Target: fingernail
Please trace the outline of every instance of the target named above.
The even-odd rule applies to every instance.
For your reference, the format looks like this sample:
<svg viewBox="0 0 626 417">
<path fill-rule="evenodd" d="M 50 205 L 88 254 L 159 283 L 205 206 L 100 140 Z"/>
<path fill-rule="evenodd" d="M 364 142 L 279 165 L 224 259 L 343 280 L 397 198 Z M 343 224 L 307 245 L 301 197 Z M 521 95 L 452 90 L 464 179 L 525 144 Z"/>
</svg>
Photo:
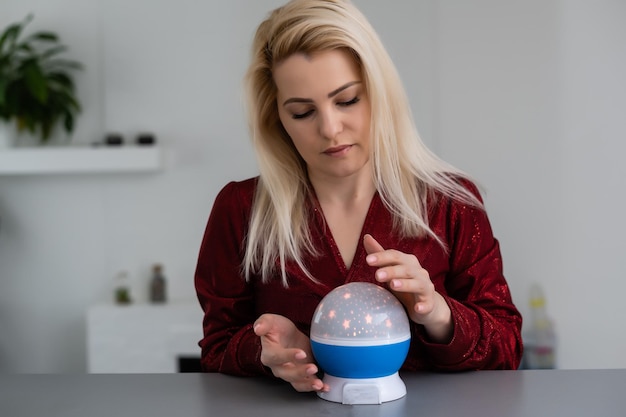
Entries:
<svg viewBox="0 0 626 417">
<path fill-rule="evenodd" d="M 366 257 L 366 261 L 371 264 L 371 263 L 375 263 L 377 260 L 376 256 L 374 255 L 369 255 Z"/>
<path fill-rule="evenodd" d="M 380 280 L 387 278 L 387 273 L 384 271 L 378 271 L 376 274 L 377 278 Z"/>
<path fill-rule="evenodd" d="M 307 356 L 305 352 L 301 351 L 295 354 L 295 358 L 301 360 L 301 359 L 305 359 Z"/>
<path fill-rule="evenodd" d="M 402 284 L 399 280 L 393 280 L 391 283 L 392 287 L 395 288 L 399 288 L 403 285 Z"/>
</svg>

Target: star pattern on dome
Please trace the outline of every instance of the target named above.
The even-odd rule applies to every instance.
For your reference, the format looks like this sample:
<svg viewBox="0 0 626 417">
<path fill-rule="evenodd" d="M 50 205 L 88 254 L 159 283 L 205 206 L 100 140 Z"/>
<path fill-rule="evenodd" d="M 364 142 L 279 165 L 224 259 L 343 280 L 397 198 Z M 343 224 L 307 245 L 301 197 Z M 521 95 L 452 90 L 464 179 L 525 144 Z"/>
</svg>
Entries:
<svg viewBox="0 0 626 417">
<path fill-rule="evenodd" d="M 316 309 L 312 326 L 312 331 L 320 331 L 316 335 L 323 338 L 368 339 L 388 339 L 399 334 L 410 333 L 407 317 L 403 307 L 392 293 L 375 284 L 358 282 L 347 284 L 336 288 L 328 294 Z"/>
</svg>

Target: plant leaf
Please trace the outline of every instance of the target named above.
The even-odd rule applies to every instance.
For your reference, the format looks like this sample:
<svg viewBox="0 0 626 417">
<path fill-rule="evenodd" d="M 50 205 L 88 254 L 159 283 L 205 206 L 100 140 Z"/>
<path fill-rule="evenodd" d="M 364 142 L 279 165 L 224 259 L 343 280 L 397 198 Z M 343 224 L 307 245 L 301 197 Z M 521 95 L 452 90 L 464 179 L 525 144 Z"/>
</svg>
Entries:
<svg viewBox="0 0 626 417">
<path fill-rule="evenodd" d="M 48 80 L 52 81 L 56 84 L 62 85 L 64 87 L 73 90 L 74 88 L 74 83 L 71 77 L 67 73 L 61 72 L 51 72 L 47 74 Z"/>
<path fill-rule="evenodd" d="M 72 113 L 68 111 L 69 112 L 65 112 L 64 116 L 64 124 L 65 130 L 67 133 L 71 133 L 73 131 L 74 127 L 74 118 Z"/>
<path fill-rule="evenodd" d="M 43 60 L 49 59 L 51 57 L 67 50 L 67 47 L 63 45 L 59 45 L 50 48 L 41 53 L 40 58 Z"/>
<path fill-rule="evenodd" d="M 1 77 L 0 80 L 0 114 L 4 113 L 3 112 L 3 108 L 5 105 L 6 101 L 5 96 L 6 98 L 6 92 L 8 85 L 8 81 L 5 77 Z"/>
<path fill-rule="evenodd" d="M 13 46 L 15 43 L 15 41 L 18 36 L 21 29 L 21 24 L 12 24 L 5 30 L 0 38 L 0 55 L 5 54 L 4 49 L 5 42 L 10 42 Z M 9 50 L 5 53 L 9 55 Z"/>
<path fill-rule="evenodd" d="M 31 59 L 25 63 L 24 70 L 24 76 L 26 84 L 30 92 L 40 103 L 45 104 L 48 98 L 48 90 L 45 76 L 41 70 L 41 69 L 36 61 Z"/>
<path fill-rule="evenodd" d="M 0 38 L 0 53 L 1 55 L 4 45 L 5 41 L 9 40 L 10 44 L 6 54 L 12 54 L 16 44 L 18 38 L 24 27 L 33 20 L 33 15 L 29 14 L 22 22 L 13 24 L 8 27 Z"/>
<path fill-rule="evenodd" d="M 57 42 L 59 39 L 58 35 L 52 32 L 46 31 L 41 31 L 30 35 L 25 39 L 29 42 L 32 41 Z"/>
</svg>

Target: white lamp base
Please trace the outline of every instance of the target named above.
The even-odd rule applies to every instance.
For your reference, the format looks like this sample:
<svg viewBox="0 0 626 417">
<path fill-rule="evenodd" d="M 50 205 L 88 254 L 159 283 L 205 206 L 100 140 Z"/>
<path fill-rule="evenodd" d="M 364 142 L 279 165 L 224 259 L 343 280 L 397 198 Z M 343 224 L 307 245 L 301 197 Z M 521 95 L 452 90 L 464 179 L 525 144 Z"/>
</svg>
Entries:
<svg viewBox="0 0 626 417">
<path fill-rule="evenodd" d="M 318 395 L 321 399 L 344 404 L 379 404 L 401 398 L 406 395 L 406 387 L 404 383 L 400 378 L 398 372 L 389 376 L 374 378 L 367 378 L 361 379 L 336 377 L 331 375 L 326 374 L 322 381 L 330 387 L 329 392 L 319 392 Z"/>
</svg>

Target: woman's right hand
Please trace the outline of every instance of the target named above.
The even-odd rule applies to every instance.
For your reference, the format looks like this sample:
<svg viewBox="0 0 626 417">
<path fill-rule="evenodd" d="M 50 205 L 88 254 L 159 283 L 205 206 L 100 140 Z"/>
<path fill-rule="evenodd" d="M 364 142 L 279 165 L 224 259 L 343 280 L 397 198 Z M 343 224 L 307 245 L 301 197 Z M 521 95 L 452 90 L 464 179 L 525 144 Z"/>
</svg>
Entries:
<svg viewBox="0 0 626 417">
<path fill-rule="evenodd" d="M 329 387 L 322 382 L 317 376 L 318 368 L 313 359 L 309 338 L 298 329 L 292 321 L 283 316 L 274 314 L 263 314 L 256 321 L 253 327 L 255 334 L 261 338 L 261 362 L 272 370 L 274 375 L 290 383 L 299 392 L 315 391 L 328 391 Z"/>
</svg>

